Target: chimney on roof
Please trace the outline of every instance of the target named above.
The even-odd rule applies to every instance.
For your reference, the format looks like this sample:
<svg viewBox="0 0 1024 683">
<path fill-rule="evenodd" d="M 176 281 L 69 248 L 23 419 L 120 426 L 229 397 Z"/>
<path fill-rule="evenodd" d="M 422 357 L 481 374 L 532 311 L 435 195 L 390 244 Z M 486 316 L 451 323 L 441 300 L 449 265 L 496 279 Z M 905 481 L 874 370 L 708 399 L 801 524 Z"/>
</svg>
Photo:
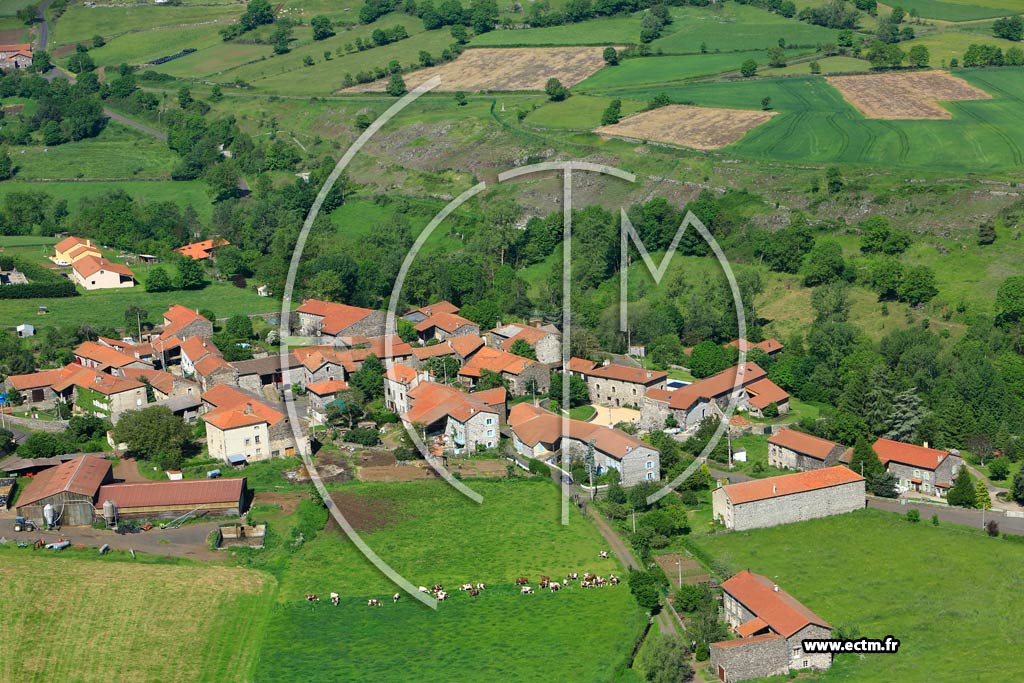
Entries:
<svg viewBox="0 0 1024 683">
<path fill-rule="evenodd" d="M 249 415 L 253 414 L 253 407 L 251 402 L 247 402 L 244 410 L 244 414 Z"/>
<path fill-rule="evenodd" d="M 652 376 L 652 372 L 648 370 L 646 373 L 646 376 L 649 380 Z"/>
<path fill-rule="evenodd" d="M 779 592 L 779 587 L 777 584 L 773 584 L 773 591 L 775 592 Z"/>
<path fill-rule="evenodd" d="M 777 488 L 776 484 L 773 483 L 773 495 L 777 494 Z"/>
<path fill-rule="evenodd" d="M 925 448 L 929 448 L 929 443 L 928 441 L 924 441 L 923 443 L 923 447 Z"/>
<path fill-rule="evenodd" d="M 610 364 L 610 359 L 606 358 L 605 358 L 602 363 L 603 366 L 609 366 Z"/>
</svg>

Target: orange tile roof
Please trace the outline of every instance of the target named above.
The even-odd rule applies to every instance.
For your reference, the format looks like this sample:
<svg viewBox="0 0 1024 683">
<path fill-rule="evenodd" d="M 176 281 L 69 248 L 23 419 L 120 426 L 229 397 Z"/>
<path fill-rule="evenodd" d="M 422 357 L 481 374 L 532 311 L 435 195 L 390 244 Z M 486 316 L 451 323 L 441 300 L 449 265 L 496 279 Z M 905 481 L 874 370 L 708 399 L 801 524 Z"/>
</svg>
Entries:
<svg viewBox="0 0 1024 683">
<path fill-rule="evenodd" d="M 431 358 L 454 354 L 454 352 L 451 346 L 446 342 L 435 344 L 429 346 L 417 347 L 412 347 L 412 354 L 419 360 L 425 360 Z"/>
<path fill-rule="evenodd" d="M 506 373 L 516 375 L 520 374 L 523 370 L 537 362 L 532 360 L 490 347 L 483 347 L 459 370 L 459 375 L 470 377 L 480 377 L 485 370 L 501 374 Z"/>
<path fill-rule="evenodd" d="M 125 368 L 124 371 L 126 376 L 131 379 L 141 382 L 144 378 L 154 388 L 165 394 L 169 394 L 173 391 L 174 383 L 178 378 L 167 372 L 154 369 L 130 368 Z"/>
<path fill-rule="evenodd" d="M 489 413 L 497 416 L 494 408 L 473 394 L 468 394 L 450 386 L 431 382 L 422 382 L 409 391 L 410 409 L 403 417 L 404 421 L 415 424 L 429 425 L 449 416 L 464 423 L 476 414 Z"/>
<path fill-rule="evenodd" d="M 284 418 L 283 414 L 252 397 L 247 397 L 247 401 L 220 406 L 202 415 L 204 421 L 223 431 L 263 423 L 270 425 L 275 424 Z"/>
<path fill-rule="evenodd" d="M 655 384 L 664 381 L 667 376 L 667 372 L 649 370 L 642 368 L 637 368 L 611 363 L 607 365 L 600 364 L 584 359 L 573 357 L 569 363 L 569 370 L 585 375 L 638 384 L 647 385 Z"/>
<path fill-rule="evenodd" d="M 742 637 L 748 637 L 768 627 L 768 623 L 758 617 L 755 617 L 736 628 L 736 632 Z"/>
<path fill-rule="evenodd" d="M 63 492 L 69 492 L 94 497 L 102 482 L 110 474 L 111 466 L 107 460 L 86 455 L 83 455 L 60 465 L 46 469 L 33 478 L 17 500 L 17 507 L 29 505 Z"/>
<path fill-rule="evenodd" d="M 428 317 L 442 313 L 457 313 L 461 308 L 445 300 L 432 304 L 408 311 L 405 315 L 409 315 L 415 313 L 420 313 Z"/>
<path fill-rule="evenodd" d="M 748 403 L 758 409 L 762 410 L 772 403 L 780 404 L 789 400 L 790 396 L 786 391 L 779 387 L 766 377 L 746 385 L 745 388 L 749 396 Z"/>
<path fill-rule="evenodd" d="M 130 355 L 126 354 L 108 346 L 91 341 L 85 341 L 73 350 L 75 355 L 99 363 L 102 368 L 110 367 L 121 368 L 134 363 L 148 363 Z"/>
<path fill-rule="evenodd" d="M 507 401 L 508 392 L 503 386 L 476 392 L 472 394 L 474 398 L 491 406 L 503 406 Z"/>
<path fill-rule="evenodd" d="M 349 388 L 349 384 L 341 380 L 326 380 L 324 381 L 311 383 L 305 386 L 307 392 L 322 396 L 332 395 L 338 392 Z"/>
<path fill-rule="evenodd" d="M 448 346 L 458 355 L 463 358 L 467 358 L 484 346 L 485 346 L 485 341 L 480 335 L 464 335 L 447 340 Z"/>
<path fill-rule="evenodd" d="M 524 341 L 532 347 L 540 341 L 553 333 L 528 325 L 524 325 L 520 331 L 507 339 L 503 345 L 509 347 L 517 341 L 520 340 Z"/>
<path fill-rule="evenodd" d="M 809 625 L 816 625 L 831 630 L 830 625 L 783 590 L 767 577 L 744 570 L 733 576 L 722 584 L 722 589 L 768 625 L 776 633 L 787 638 Z M 750 643 L 752 639 L 744 639 Z"/>
<path fill-rule="evenodd" d="M 101 257 L 101 251 L 93 245 L 82 242 L 72 246 L 68 250 L 63 250 L 65 255 L 72 261 L 74 261 L 88 253 L 97 257 Z"/>
<path fill-rule="evenodd" d="M 880 438 L 872 445 L 882 464 L 886 465 L 892 461 L 922 469 L 935 470 L 950 454 L 944 451 L 888 439 Z"/>
<path fill-rule="evenodd" d="M 521 403 L 514 406 L 509 414 L 508 423 L 520 441 L 532 447 L 539 442 L 546 444 L 555 444 L 563 437 L 563 418 L 530 403 Z M 569 437 L 584 442 L 594 441 L 594 449 L 619 460 L 638 447 L 653 447 L 620 430 L 592 423 L 576 420 L 567 420 Z"/>
<path fill-rule="evenodd" d="M 91 246 L 90 241 L 74 236 L 70 236 L 65 238 L 54 245 L 55 252 L 67 252 L 70 248 L 81 245 Z M 2 50 L 2 46 L 0 46 L 0 50 Z"/>
<path fill-rule="evenodd" d="M 777 339 L 769 339 L 759 342 L 754 343 L 739 339 L 730 341 L 725 345 L 735 347 L 748 352 L 753 348 L 758 348 L 769 354 L 782 350 L 784 347 Z"/>
<path fill-rule="evenodd" d="M 375 310 L 313 299 L 305 300 L 296 312 L 321 317 L 320 329 L 328 334 L 335 335 L 362 320 L 375 312 Z"/>
<path fill-rule="evenodd" d="M 783 639 L 783 636 L 776 633 L 768 633 L 760 635 L 710 643 L 709 648 L 730 648 L 741 647 L 753 644 L 775 640 Z"/>
<path fill-rule="evenodd" d="M 0 45 L 0 52 L 27 52 L 31 54 L 31 43 L 22 43 L 20 44 L 4 44 Z"/>
<path fill-rule="evenodd" d="M 251 395 L 234 386 L 227 384 L 218 384 L 208 390 L 201 395 L 201 400 L 216 407 L 235 405 L 254 399 Z"/>
<path fill-rule="evenodd" d="M 193 364 L 200 360 L 207 355 L 211 354 L 222 357 L 223 355 L 213 342 L 198 336 L 192 336 L 181 342 L 181 351 Z"/>
<path fill-rule="evenodd" d="M 403 384 L 408 384 L 415 380 L 417 375 L 417 371 L 410 367 L 400 363 L 397 363 L 386 370 L 386 377 L 390 380 Z"/>
<path fill-rule="evenodd" d="M 747 361 L 742 368 L 734 366 L 710 377 L 692 383 L 672 392 L 668 398 L 669 406 L 674 409 L 687 410 L 702 400 L 710 400 L 730 394 L 736 385 L 743 386 L 749 385 L 766 376 L 766 372 L 755 363 Z M 649 389 L 646 395 L 655 400 L 664 400 L 663 395 L 658 393 L 653 394 Z"/>
<path fill-rule="evenodd" d="M 230 244 L 227 240 L 219 239 L 210 239 L 184 245 L 175 249 L 174 251 L 195 260 L 202 260 L 210 257 L 214 249 Z"/>
<path fill-rule="evenodd" d="M 194 364 L 195 372 L 199 375 L 205 377 L 210 375 L 218 370 L 225 369 L 233 369 L 231 365 L 220 356 L 212 354 L 208 354 Z"/>
<path fill-rule="evenodd" d="M 724 486 L 724 490 L 729 500 L 735 505 L 827 488 L 864 480 L 864 478 L 841 465 L 748 481 Z"/>
<path fill-rule="evenodd" d="M 477 324 L 456 314 L 447 312 L 435 312 L 434 314 L 414 326 L 417 332 L 424 332 L 436 327 L 450 333 L 465 325 L 477 326 Z"/>
<path fill-rule="evenodd" d="M 101 510 L 103 502 L 111 500 L 122 510 L 138 507 L 177 506 L 183 505 L 196 506 L 231 503 L 239 503 L 245 486 L 246 478 L 227 478 L 135 483 L 124 483 L 108 484 L 100 487 L 96 500 L 97 510 Z"/>
<path fill-rule="evenodd" d="M 768 442 L 807 456 L 823 461 L 836 449 L 847 450 L 844 446 L 832 441 L 787 428 L 783 428 L 768 438 Z"/>
<path fill-rule="evenodd" d="M 72 263 L 72 269 L 76 271 L 81 277 L 86 278 L 100 271 L 109 271 L 118 274 L 134 278 L 134 272 L 126 266 L 108 261 L 107 259 L 93 256 L 86 256 Z"/>
<path fill-rule="evenodd" d="M 181 340 L 177 337 L 183 329 L 197 320 L 209 322 L 195 310 L 174 303 L 163 315 L 164 321 L 164 326 L 157 341 L 153 343 L 154 349 L 166 351 L 178 347 Z"/>
</svg>

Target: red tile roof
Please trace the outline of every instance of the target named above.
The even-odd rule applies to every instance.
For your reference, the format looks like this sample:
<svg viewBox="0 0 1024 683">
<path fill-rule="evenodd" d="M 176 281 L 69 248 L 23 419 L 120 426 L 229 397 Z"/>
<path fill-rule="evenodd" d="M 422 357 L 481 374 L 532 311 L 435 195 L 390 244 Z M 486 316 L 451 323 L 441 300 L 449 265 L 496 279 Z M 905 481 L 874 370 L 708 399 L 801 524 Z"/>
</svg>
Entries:
<svg viewBox="0 0 1024 683">
<path fill-rule="evenodd" d="M 789 400 L 790 396 L 786 391 L 779 387 L 766 377 L 748 384 L 744 387 L 749 396 L 748 403 L 759 410 L 762 410 L 772 403 L 779 404 L 785 403 Z"/>
<path fill-rule="evenodd" d="M 202 415 L 204 421 L 223 431 L 237 428 L 265 423 L 269 425 L 275 424 L 284 418 L 283 414 L 252 397 L 244 403 L 224 405 L 216 408 Z"/>
<path fill-rule="evenodd" d="M 228 384 L 217 384 L 201 395 L 201 399 L 205 402 L 217 407 L 229 405 L 235 405 L 252 399 L 253 397 L 242 390 Z"/>
<path fill-rule="evenodd" d="M 202 377 L 206 377 L 219 370 L 228 369 L 233 369 L 231 365 L 220 356 L 212 354 L 207 354 L 194 364 L 195 372 Z"/>
<path fill-rule="evenodd" d="M 305 386 L 307 391 L 321 397 L 335 394 L 339 391 L 350 388 L 347 382 L 339 380 L 326 380 L 324 381 L 311 383 Z"/>
<path fill-rule="evenodd" d="M 449 339 L 446 343 L 457 355 L 465 359 L 469 357 L 485 345 L 484 339 L 478 335 L 465 335 Z"/>
<path fill-rule="evenodd" d="M 96 501 L 97 510 L 101 510 L 104 502 L 111 499 L 120 510 L 142 507 L 215 505 L 228 503 L 235 504 L 239 503 L 245 487 L 246 478 L 220 478 L 192 480 L 109 484 L 100 487 Z"/>
<path fill-rule="evenodd" d="M 769 437 L 768 442 L 804 455 L 823 461 L 836 449 L 847 450 L 844 446 L 832 441 L 787 428 L 782 428 L 779 432 Z"/>
<path fill-rule="evenodd" d="M 760 635 L 710 643 L 709 648 L 728 648 L 741 647 L 753 644 L 781 639 L 784 637 L 776 633 L 767 633 Z"/>
<path fill-rule="evenodd" d="M 313 299 L 305 300 L 297 310 L 298 313 L 307 314 L 322 318 L 320 322 L 320 329 L 327 334 L 335 335 L 364 319 L 375 312 L 375 310 Z"/>
<path fill-rule="evenodd" d="M 833 467 L 771 477 L 727 485 L 724 490 L 729 500 L 735 505 L 832 487 L 864 480 L 860 475 L 855 473 L 844 466 L 838 465 Z"/>
<path fill-rule="evenodd" d="M 667 372 L 649 370 L 642 368 L 637 368 L 611 363 L 607 365 L 600 364 L 584 359 L 574 357 L 569 360 L 569 370 L 585 375 L 644 385 L 650 385 L 662 382 L 667 378 Z"/>
<path fill-rule="evenodd" d="M 108 261 L 107 259 L 90 255 L 82 258 L 76 261 L 72 264 L 72 268 L 83 278 L 87 278 L 100 271 L 109 271 L 117 274 L 134 278 L 134 272 L 126 266 Z"/>
<path fill-rule="evenodd" d="M 872 445 L 883 466 L 892 461 L 922 469 L 934 470 L 950 455 L 948 452 L 882 438 L 880 438 Z"/>
<path fill-rule="evenodd" d="M 755 617 L 750 620 L 742 624 L 736 628 L 736 632 L 742 637 L 748 637 L 764 629 L 768 628 L 768 623 L 758 617 Z"/>
<path fill-rule="evenodd" d="M 480 377 L 485 370 L 501 374 L 505 373 L 517 375 L 527 368 L 537 363 L 535 361 L 490 347 L 484 347 L 479 350 L 463 367 L 459 372 L 459 376 Z"/>
<path fill-rule="evenodd" d="M 730 394 L 736 385 L 746 386 L 766 377 L 766 372 L 755 363 L 748 362 L 742 367 L 734 366 L 710 377 L 692 383 L 670 393 L 668 397 L 669 406 L 673 409 L 682 410 L 688 410 L 700 401 L 715 399 Z M 645 395 L 649 398 L 661 401 L 665 400 L 664 394 L 650 391 Z"/>
<path fill-rule="evenodd" d="M 74 349 L 74 354 L 79 357 L 97 362 L 101 368 L 121 368 L 136 363 L 149 363 L 105 345 L 87 340 Z"/>
<path fill-rule="evenodd" d="M 478 413 L 489 413 L 497 416 L 496 410 L 490 405 L 473 394 L 468 394 L 450 386 L 431 382 L 422 382 L 409 391 L 410 409 L 403 417 L 404 421 L 415 424 L 429 425 L 449 416 L 463 423 Z"/>
<path fill-rule="evenodd" d="M 530 403 L 521 403 L 514 406 L 509 414 L 508 424 L 520 441 L 532 447 L 539 442 L 545 444 L 555 444 L 563 437 L 563 418 Z M 594 448 L 604 454 L 619 460 L 638 447 L 653 447 L 620 430 L 592 423 L 576 420 L 567 420 L 568 437 L 584 442 L 594 441 Z"/>
<path fill-rule="evenodd" d="M 222 357 L 223 355 L 213 342 L 198 336 L 192 336 L 181 342 L 181 351 L 193 364 L 200 360 L 207 355 L 211 354 Z"/>
<path fill-rule="evenodd" d="M 435 312 L 434 314 L 414 326 L 417 332 L 424 332 L 436 327 L 446 332 L 452 333 L 461 327 L 466 325 L 478 327 L 476 323 L 453 313 L 443 312 Z"/>
<path fill-rule="evenodd" d="M 64 492 L 69 492 L 94 497 L 102 482 L 111 473 L 111 465 L 107 460 L 90 456 L 81 456 L 62 464 L 45 470 L 32 479 L 17 501 L 17 507 L 33 504 L 45 498 Z"/>
<path fill-rule="evenodd" d="M 767 577 L 744 570 L 722 583 L 722 589 L 768 625 L 776 633 L 787 638 L 809 625 L 817 625 L 830 630 L 830 625 L 783 590 Z M 752 643 L 753 638 L 743 639 Z"/>
<path fill-rule="evenodd" d="M 227 240 L 221 239 L 209 239 L 203 241 L 187 244 L 173 250 L 194 260 L 201 260 L 209 258 L 212 254 L 214 249 L 230 244 Z"/>
<path fill-rule="evenodd" d="M 442 313 L 457 313 L 461 308 L 447 301 L 441 301 L 426 306 L 409 311 L 404 315 L 409 315 L 418 312 L 428 317 Z"/>
<path fill-rule="evenodd" d="M 185 327 L 197 320 L 208 321 L 196 311 L 174 303 L 163 315 L 164 323 L 158 342 L 154 342 L 154 348 L 166 350 L 173 348 L 178 345 L 174 340 Z"/>
<path fill-rule="evenodd" d="M 74 236 L 70 236 L 65 238 L 54 245 L 55 252 L 66 252 L 73 247 L 82 245 L 96 248 L 91 244 L 91 240 L 87 240 Z M 3 46 L 0 46 L 0 51 L 2 51 Z"/>
<path fill-rule="evenodd" d="M 144 378 L 155 389 L 165 394 L 170 394 L 173 390 L 175 381 L 184 381 L 167 372 L 159 370 L 144 368 L 125 368 L 124 371 L 127 378 L 141 382 Z"/>
<path fill-rule="evenodd" d="M 782 350 L 784 347 L 777 339 L 769 339 L 759 342 L 753 343 L 740 339 L 730 341 L 725 345 L 735 347 L 748 352 L 753 348 L 758 348 L 769 354 Z"/>
<path fill-rule="evenodd" d="M 410 367 L 400 363 L 397 363 L 386 370 L 386 377 L 390 380 L 403 384 L 408 384 L 415 380 L 417 375 L 417 371 Z"/>
</svg>

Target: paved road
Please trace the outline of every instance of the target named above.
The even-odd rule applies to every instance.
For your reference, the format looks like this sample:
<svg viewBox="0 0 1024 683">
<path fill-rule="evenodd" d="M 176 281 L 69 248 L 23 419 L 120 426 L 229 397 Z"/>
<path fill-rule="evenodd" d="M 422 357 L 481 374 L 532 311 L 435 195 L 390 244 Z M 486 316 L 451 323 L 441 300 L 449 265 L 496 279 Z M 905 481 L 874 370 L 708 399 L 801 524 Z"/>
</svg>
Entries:
<svg viewBox="0 0 1024 683">
<path fill-rule="evenodd" d="M 45 17 L 45 12 L 53 0 L 45 0 L 38 6 L 36 19 L 39 24 L 39 31 L 35 49 L 38 51 L 46 50 L 48 39 L 48 26 Z"/>
</svg>

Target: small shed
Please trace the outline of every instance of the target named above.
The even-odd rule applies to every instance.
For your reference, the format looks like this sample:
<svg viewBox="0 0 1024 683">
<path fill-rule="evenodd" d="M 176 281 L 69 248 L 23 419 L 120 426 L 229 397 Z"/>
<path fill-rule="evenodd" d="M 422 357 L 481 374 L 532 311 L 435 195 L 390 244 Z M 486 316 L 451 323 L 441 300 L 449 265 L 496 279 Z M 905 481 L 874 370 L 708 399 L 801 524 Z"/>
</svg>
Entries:
<svg viewBox="0 0 1024 683">
<path fill-rule="evenodd" d="M 21 324 L 16 327 L 17 336 L 22 338 L 34 336 L 35 332 L 34 326 L 29 324 Z"/>
<path fill-rule="evenodd" d="M 42 524 L 44 518 L 44 507 L 52 504 L 61 525 L 90 525 L 95 519 L 94 502 L 97 492 L 103 484 L 112 481 L 112 468 L 107 460 L 88 455 L 84 455 L 59 465 L 45 470 L 36 476 L 19 497 L 17 507 L 18 514 Z"/>
</svg>

